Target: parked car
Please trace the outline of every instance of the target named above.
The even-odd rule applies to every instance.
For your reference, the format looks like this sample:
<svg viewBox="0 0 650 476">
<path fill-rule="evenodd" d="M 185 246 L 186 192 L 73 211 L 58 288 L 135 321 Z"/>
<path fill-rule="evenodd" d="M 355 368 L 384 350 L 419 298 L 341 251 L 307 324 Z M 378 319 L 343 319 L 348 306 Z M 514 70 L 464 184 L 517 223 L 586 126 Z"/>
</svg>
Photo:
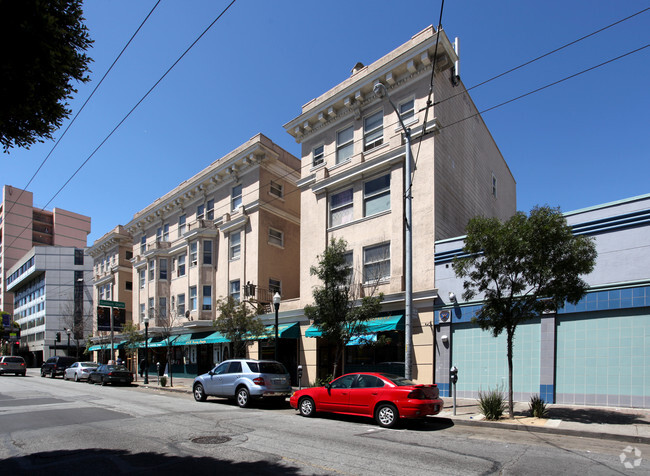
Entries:
<svg viewBox="0 0 650 476">
<path fill-rule="evenodd" d="M 64 380 L 72 379 L 76 382 L 84 380 L 88 380 L 89 374 L 97 368 L 99 364 L 94 362 L 75 362 L 64 371 Z"/>
<path fill-rule="evenodd" d="M 202 402 L 206 400 L 208 396 L 214 396 L 235 399 L 238 405 L 243 408 L 248 407 L 253 399 L 271 399 L 284 400 L 291 395 L 291 387 L 290 376 L 283 364 L 276 361 L 264 360 L 260 361 L 251 359 L 233 359 L 222 362 L 209 372 L 195 378 L 193 385 L 193 392 L 195 400 Z"/>
<path fill-rule="evenodd" d="M 58 375 L 63 376 L 66 369 L 71 365 L 77 361 L 77 359 L 73 357 L 63 356 L 55 356 L 50 358 L 42 364 L 41 369 L 41 377 L 45 377 L 49 375 L 49 377 L 54 378 Z"/>
<path fill-rule="evenodd" d="M 308 388 L 297 391 L 290 397 L 290 404 L 292 408 L 299 410 L 300 414 L 306 417 L 314 416 L 318 412 L 325 412 L 367 416 L 375 419 L 380 426 L 391 429 L 402 419 L 416 419 L 438 414 L 443 408 L 443 402 L 439 397 L 439 390 L 435 384 L 426 385 L 418 384 L 399 376 L 385 373 L 363 372 L 343 375 L 324 386 Z"/>
<path fill-rule="evenodd" d="M 124 365 L 108 364 L 101 364 L 89 374 L 88 382 L 92 384 L 99 383 L 103 386 L 109 383 L 114 384 L 130 385 L 133 380 L 133 376 L 130 370 L 128 370 Z"/>
<path fill-rule="evenodd" d="M 0 375 L 11 373 L 24 376 L 26 375 L 26 365 L 25 361 L 23 357 L 17 356 L 0 356 Z"/>
</svg>

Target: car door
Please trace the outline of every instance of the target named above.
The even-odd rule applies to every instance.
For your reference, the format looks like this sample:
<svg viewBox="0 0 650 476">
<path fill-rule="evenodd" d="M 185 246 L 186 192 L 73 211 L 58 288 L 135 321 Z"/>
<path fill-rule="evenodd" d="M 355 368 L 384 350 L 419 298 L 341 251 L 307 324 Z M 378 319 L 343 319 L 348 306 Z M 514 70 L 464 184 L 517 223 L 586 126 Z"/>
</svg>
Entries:
<svg viewBox="0 0 650 476">
<path fill-rule="evenodd" d="M 349 398 L 350 390 L 357 377 L 357 374 L 349 374 L 338 378 L 325 387 L 325 391 L 321 395 L 318 406 L 324 411 L 333 412 L 340 412 L 345 413 L 349 412 Z"/>
<path fill-rule="evenodd" d="M 206 395 L 218 395 L 218 383 L 222 377 L 222 376 L 227 370 L 229 366 L 230 362 L 223 362 L 216 367 L 212 372 L 203 378 L 204 388 Z"/>
<path fill-rule="evenodd" d="M 372 375 L 360 374 L 350 390 L 349 411 L 353 413 L 369 416 L 372 416 L 373 411 L 375 404 L 381 393 L 385 383 L 377 377 Z"/>
<path fill-rule="evenodd" d="M 79 365 L 78 363 L 74 363 L 64 371 L 64 378 L 67 379 L 73 379 L 76 372 L 77 372 Z"/>
<path fill-rule="evenodd" d="M 242 365 L 241 361 L 231 361 L 227 371 L 223 374 L 222 374 L 217 382 L 217 391 L 219 396 L 230 397 L 234 397 L 235 393 L 237 380 L 242 376 Z"/>
</svg>

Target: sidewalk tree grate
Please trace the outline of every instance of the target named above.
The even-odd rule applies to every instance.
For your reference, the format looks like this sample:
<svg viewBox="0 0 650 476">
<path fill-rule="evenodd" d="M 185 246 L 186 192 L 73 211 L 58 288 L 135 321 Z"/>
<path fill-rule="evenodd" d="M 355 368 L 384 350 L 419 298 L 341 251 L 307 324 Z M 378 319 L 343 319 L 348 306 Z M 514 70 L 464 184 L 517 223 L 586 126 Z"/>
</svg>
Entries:
<svg viewBox="0 0 650 476">
<path fill-rule="evenodd" d="M 202 437 L 198 437 L 191 440 L 193 443 L 200 444 L 220 444 L 225 443 L 231 441 L 231 438 L 224 436 L 206 436 Z"/>
</svg>

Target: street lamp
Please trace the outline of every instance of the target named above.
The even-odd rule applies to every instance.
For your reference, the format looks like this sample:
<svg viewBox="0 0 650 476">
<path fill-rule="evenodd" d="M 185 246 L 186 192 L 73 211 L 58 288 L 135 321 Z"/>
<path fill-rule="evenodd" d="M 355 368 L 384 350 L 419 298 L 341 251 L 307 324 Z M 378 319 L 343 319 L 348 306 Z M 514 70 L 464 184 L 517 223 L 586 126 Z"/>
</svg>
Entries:
<svg viewBox="0 0 650 476">
<path fill-rule="evenodd" d="M 406 222 L 405 239 L 405 376 L 406 379 L 411 379 L 411 374 L 412 331 L 411 327 L 412 301 L 412 206 L 411 183 L 411 164 L 412 160 L 411 151 L 411 129 L 405 126 L 400 113 L 388 94 L 386 87 L 382 83 L 378 82 L 373 86 L 373 92 L 380 98 L 386 97 L 392 107 L 395 111 L 405 136 L 405 146 L 406 150 L 405 165 L 405 218 Z"/>
<path fill-rule="evenodd" d="M 148 356 L 148 337 L 149 317 L 147 316 L 144 317 L 145 331 L 145 366 L 144 370 L 145 374 L 144 379 L 144 383 L 145 385 L 149 384 L 148 375 L 148 369 L 149 365 Z"/>
<path fill-rule="evenodd" d="M 69 357 L 70 353 L 70 349 L 69 351 L 70 343 L 71 329 L 69 328 L 64 328 L 64 330 L 67 334 L 67 354 Z"/>
<path fill-rule="evenodd" d="M 280 293 L 276 292 L 273 297 L 273 303 L 275 311 L 275 347 L 274 356 L 275 354 L 274 360 L 278 361 L 278 316 L 281 298 Z"/>
</svg>

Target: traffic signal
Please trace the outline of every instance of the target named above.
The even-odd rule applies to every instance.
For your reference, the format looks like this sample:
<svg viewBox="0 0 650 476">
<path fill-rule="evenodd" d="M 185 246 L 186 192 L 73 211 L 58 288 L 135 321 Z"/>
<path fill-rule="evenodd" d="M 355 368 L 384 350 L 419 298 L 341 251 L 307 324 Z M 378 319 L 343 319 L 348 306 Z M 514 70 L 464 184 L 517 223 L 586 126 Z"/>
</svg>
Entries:
<svg viewBox="0 0 650 476">
<path fill-rule="evenodd" d="M 61 342 L 61 334 L 62 333 L 58 332 L 56 334 L 56 342 Z"/>
</svg>

